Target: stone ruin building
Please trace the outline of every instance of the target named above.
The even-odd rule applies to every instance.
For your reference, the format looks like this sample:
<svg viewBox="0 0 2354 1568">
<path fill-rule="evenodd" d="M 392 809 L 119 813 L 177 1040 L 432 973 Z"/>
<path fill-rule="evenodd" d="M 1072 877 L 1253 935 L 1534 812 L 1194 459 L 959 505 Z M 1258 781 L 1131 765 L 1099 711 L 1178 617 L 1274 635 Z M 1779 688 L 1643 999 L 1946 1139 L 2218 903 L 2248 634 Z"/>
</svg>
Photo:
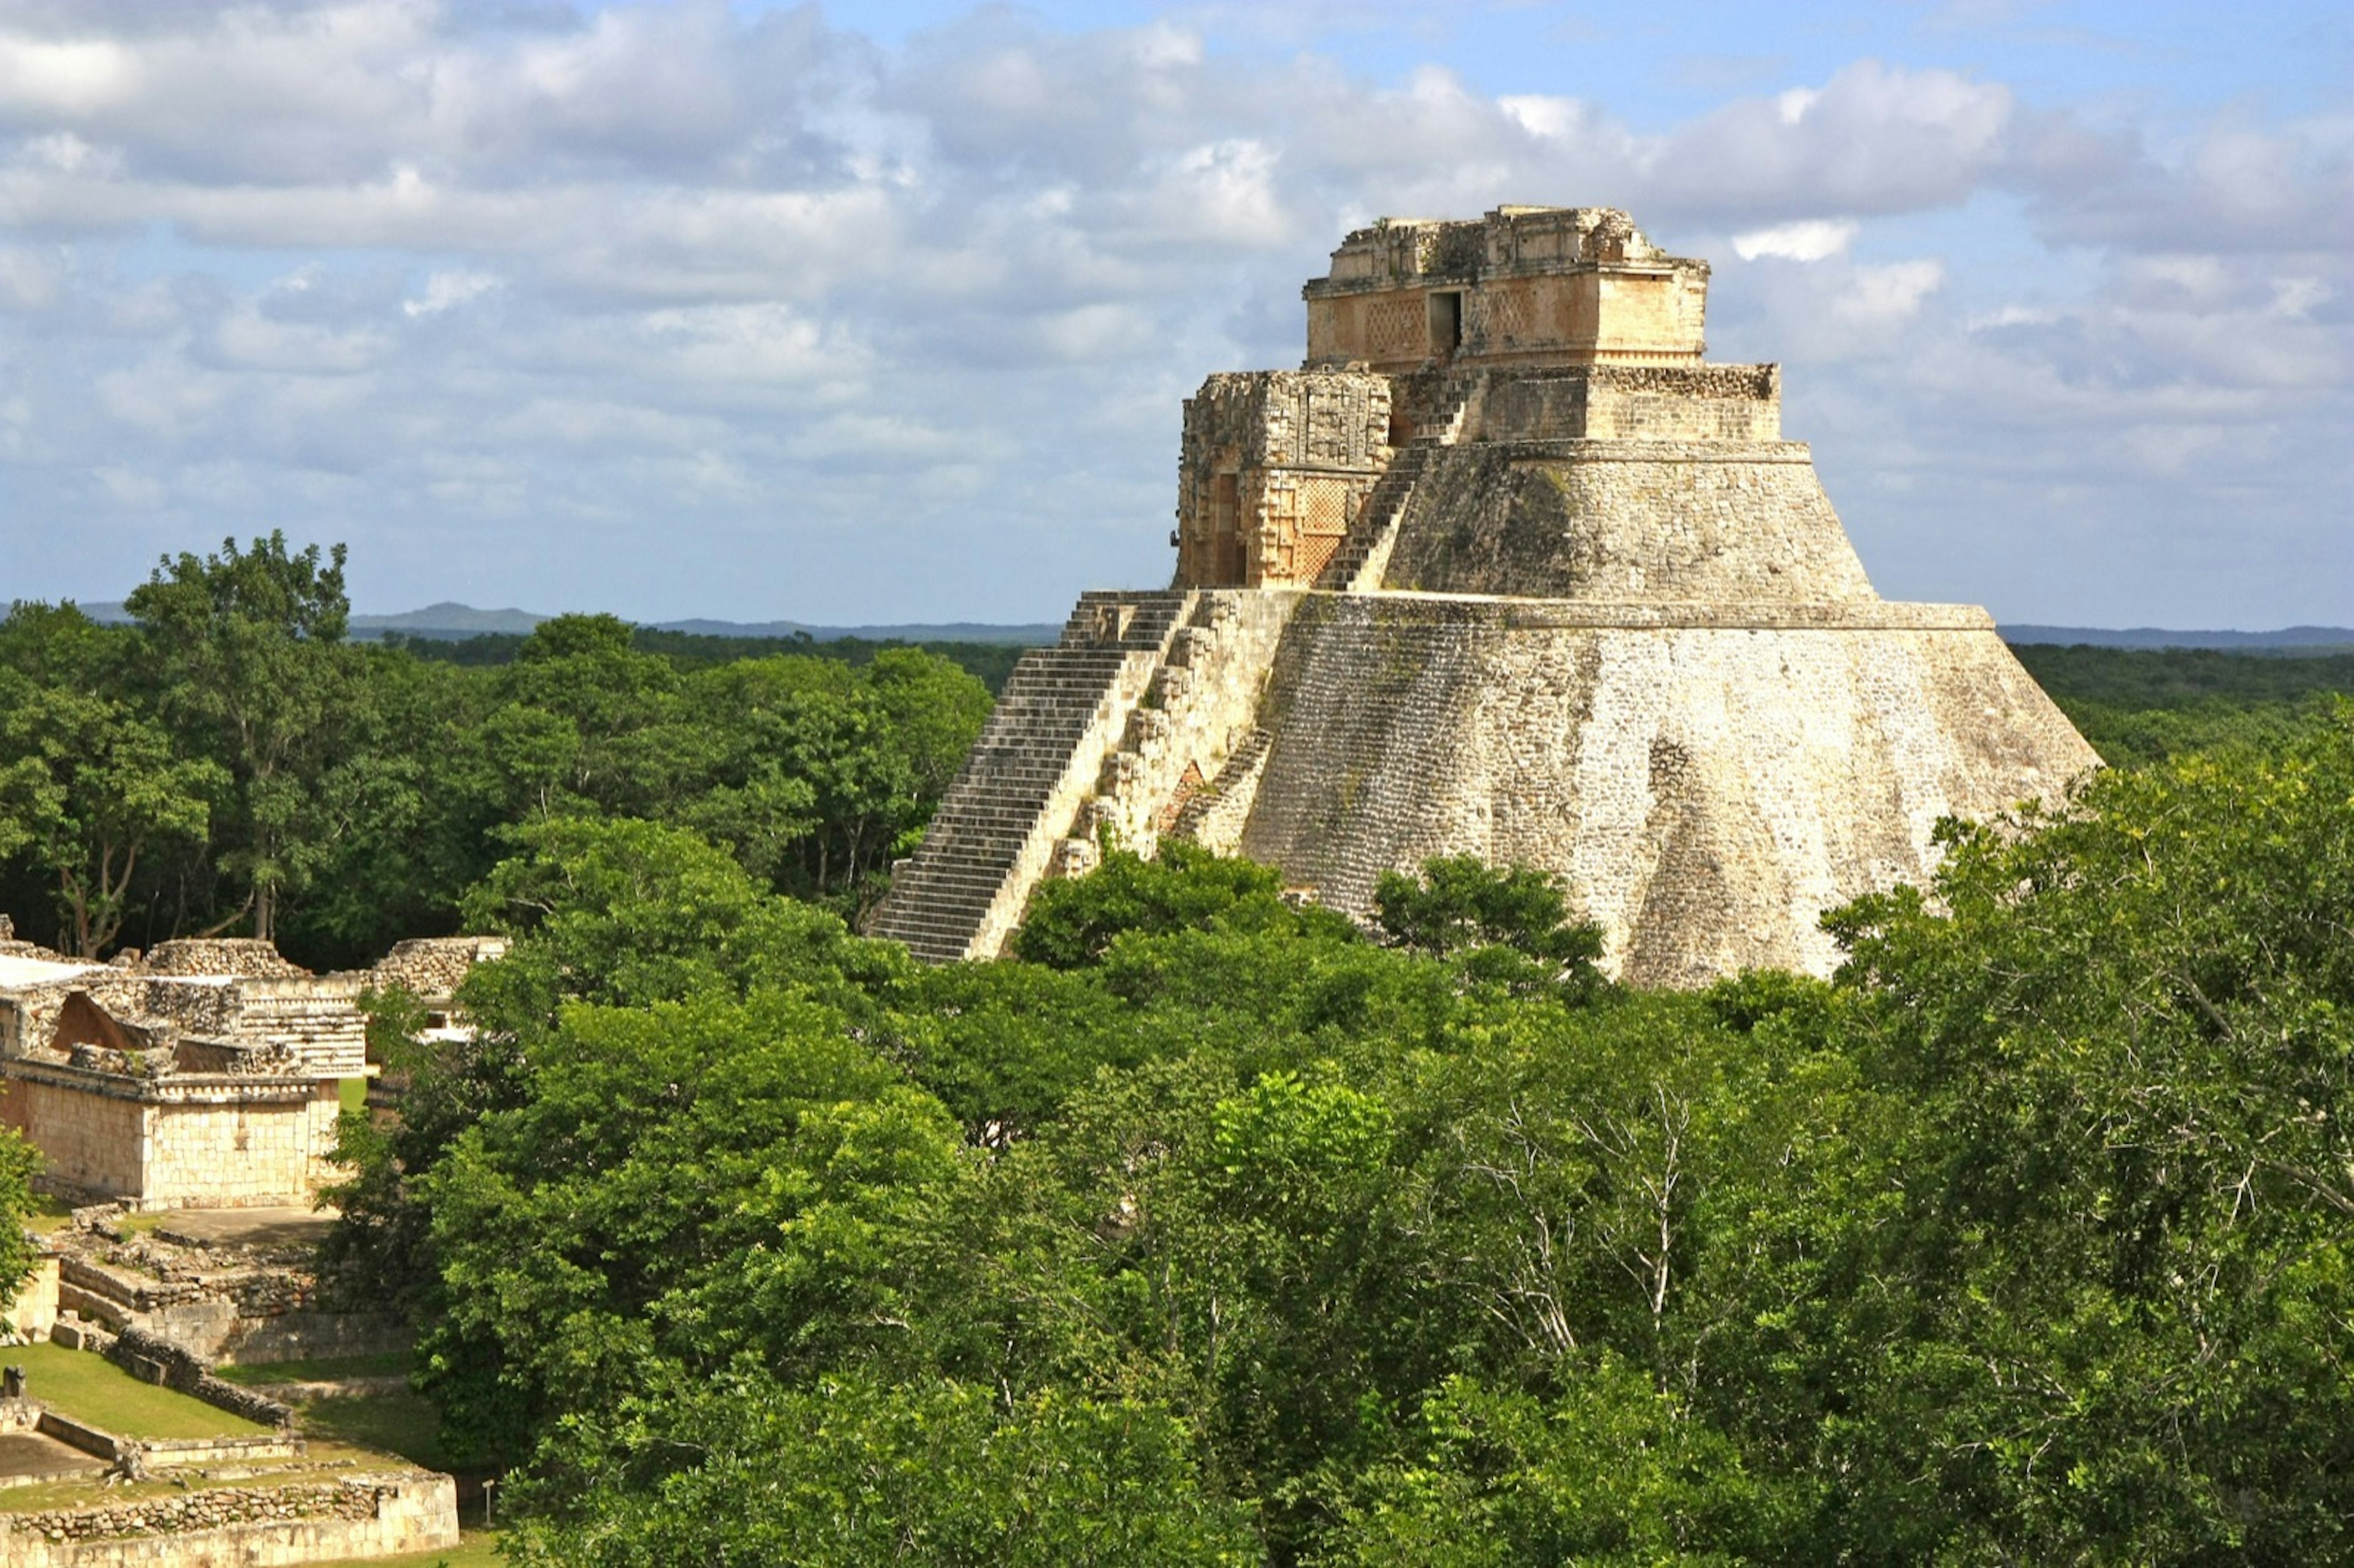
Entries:
<svg viewBox="0 0 2354 1568">
<path fill-rule="evenodd" d="M 1308 353 L 1302 369 L 1212 376 L 1185 405 L 1171 588 L 1083 594 L 1057 644 L 1025 655 L 914 858 L 902 865 L 869 927 L 933 961 L 999 956 L 1042 878 L 1085 873 L 1107 840 L 1148 854 L 1169 835 L 1274 864 L 1302 894 L 1363 919 L 1380 874 L 1458 853 L 1553 871 L 1606 936 L 1607 967 L 1632 983 L 1691 986 L 1755 965 L 1827 973 L 1838 959 L 1822 911 L 1934 870 L 1935 822 L 2053 797 L 2099 759 L 2013 658 L 1980 608 L 1885 601 L 1873 590 L 1813 469 L 1808 446 L 1781 438 L 1779 366 L 1704 362 L 1707 262 L 1664 254 L 1616 209 L 1503 207 L 1475 221 L 1388 220 L 1350 235 L 1306 290 Z"/>
<path fill-rule="evenodd" d="M 361 992 L 401 982 L 440 1012 L 430 1021 L 447 1024 L 451 993 L 472 964 L 500 956 L 504 939 L 470 937 L 403 941 L 376 969 L 317 976 L 283 959 L 269 943 L 247 939 L 179 939 L 105 963 L 72 959 L 13 938 L 13 927 L 0 916 L 0 1124 L 20 1130 L 45 1158 L 44 1186 L 83 1202 L 118 1202 L 135 1209 L 305 1204 L 341 1172 L 331 1160 L 344 1081 L 370 1077 Z"/>
</svg>

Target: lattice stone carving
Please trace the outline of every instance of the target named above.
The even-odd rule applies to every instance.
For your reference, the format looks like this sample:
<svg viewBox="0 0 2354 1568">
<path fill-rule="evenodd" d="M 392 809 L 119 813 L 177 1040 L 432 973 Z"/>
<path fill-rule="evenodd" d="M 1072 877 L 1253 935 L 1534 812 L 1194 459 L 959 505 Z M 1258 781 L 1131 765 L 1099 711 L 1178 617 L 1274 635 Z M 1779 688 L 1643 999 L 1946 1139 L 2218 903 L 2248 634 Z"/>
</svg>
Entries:
<svg viewBox="0 0 2354 1568">
<path fill-rule="evenodd" d="M 1530 311 L 1527 294 L 1516 290 L 1501 291 L 1482 291 L 1472 294 L 1466 302 L 1466 337 L 1472 341 L 1495 345 L 1527 336 L 1530 324 Z"/>
</svg>

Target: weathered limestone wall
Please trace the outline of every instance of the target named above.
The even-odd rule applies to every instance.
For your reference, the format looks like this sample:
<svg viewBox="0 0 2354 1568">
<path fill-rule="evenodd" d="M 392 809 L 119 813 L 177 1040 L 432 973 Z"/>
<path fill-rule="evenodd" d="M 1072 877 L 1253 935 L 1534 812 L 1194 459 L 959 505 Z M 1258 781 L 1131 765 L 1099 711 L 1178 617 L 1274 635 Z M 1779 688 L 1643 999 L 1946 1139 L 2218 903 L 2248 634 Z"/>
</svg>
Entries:
<svg viewBox="0 0 2354 1568">
<path fill-rule="evenodd" d="M 1467 440 L 1507 442 L 1591 439 L 1756 443 L 1781 440 L 1779 366 L 1769 365 L 1638 366 L 1603 365 L 1564 369 L 1488 374 L 1476 429 L 1466 433 Z"/>
<path fill-rule="evenodd" d="M 2098 760 L 2000 642 L 1983 610 L 1888 603 L 1815 608 L 1512 603 L 1495 599 L 1317 594 L 1295 614 L 1270 682 L 1263 723 L 1274 736 L 1239 846 L 1332 906 L 1365 916 L 1378 874 L 1449 853 L 1547 868 L 1564 876 L 1576 905 L 1605 928 L 1610 969 L 1638 984 L 1691 985 L 1754 965 L 1828 973 L 1838 955 L 1817 924 L 1822 910 L 1901 881 L 1920 882 L 1935 863 L 1930 832 L 1943 815 L 1984 816 L 2029 797 L 2051 797 Z"/>
<path fill-rule="evenodd" d="M 302 1202 L 336 1173 L 330 1159 L 339 1103 L 333 1090 L 312 1085 L 305 1098 L 257 1103 L 241 1098 L 239 1087 L 226 1085 L 209 1093 L 195 1090 L 154 1107 L 148 1133 L 145 1181 L 138 1195 L 143 1207 L 235 1207 Z"/>
<path fill-rule="evenodd" d="M 404 1319 L 392 1313 L 355 1313 L 300 1310 L 233 1319 L 228 1331 L 209 1348 L 222 1361 L 247 1365 L 379 1355 L 408 1350 L 415 1338 Z"/>
<path fill-rule="evenodd" d="M 11 1077 L 9 1098 L 21 1119 L 15 1124 L 44 1155 L 43 1183 L 90 1196 L 109 1197 L 136 1194 L 142 1190 L 148 1130 L 148 1107 L 136 1098 L 90 1090 L 62 1083 Z"/>
<path fill-rule="evenodd" d="M 1118 845 L 1149 856 L 1196 793 L 1208 787 L 1254 730 L 1260 701 L 1284 628 L 1302 597 L 1299 592 L 1223 590 L 1204 593 L 1191 624 L 1180 630 L 1141 706 L 1132 715 L 1125 744 L 1105 765 L 1097 796 L 1075 820 L 1074 837 L 1091 841 L 1106 829 Z"/>
<path fill-rule="evenodd" d="M 1697 363 L 1702 352 L 1705 270 L 1699 283 L 1677 269 L 1660 268 L 1486 281 L 1416 280 L 1376 291 L 1341 293 L 1309 299 L 1309 365 L 1318 367 L 1360 362 L 1384 372 L 1405 372 L 1436 357 L 1462 365 L 1552 364 L 1565 357 L 1634 365 Z M 1453 296 L 1452 305 L 1433 296 Z"/>
<path fill-rule="evenodd" d="M 1362 372 L 1281 372 L 1213 375 L 1185 405 L 1179 481 L 1177 587 L 1265 587 L 1313 582 L 1390 457 L 1391 391 L 1388 377 Z"/>
<path fill-rule="evenodd" d="M 15 1065 L 0 1104 L 8 1119 L 44 1152 L 43 1184 L 82 1196 L 120 1199 L 143 1208 L 241 1206 L 302 1202 L 341 1173 L 331 1159 L 339 1105 L 331 1082 L 198 1074 L 140 1079 L 27 1060 Z"/>
<path fill-rule="evenodd" d="M 154 974 L 198 977 L 280 978 L 308 978 L 309 972 L 280 955 L 270 942 L 256 938 L 177 938 L 159 944 L 145 955 L 144 967 Z"/>
<path fill-rule="evenodd" d="M 244 1043 L 282 1044 L 294 1052 L 307 1072 L 320 1077 L 354 1076 L 365 1072 L 365 1019 L 355 1004 L 369 978 L 363 974 L 312 976 L 298 972 L 259 977 L 146 972 L 141 969 L 120 965 L 91 968 L 70 980 L 15 991 L 0 1005 L 0 1056 L 20 1055 L 48 1044 L 60 1009 L 72 991 L 84 991 L 98 1006 L 117 1018 L 155 1020 L 182 1033 Z M 239 951 L 245 943 L 193 943 L 202 951 L 226 946 L 249 968 L 262 968 L 260 956 Z"/>
<path fill-rule="evenodd" d="M 1802 443 L 1730 444 L 1584 440 L 1533 443 L 1468 442 L 1433 451 L 1391 548 L 1384 586 L 1394 589 L 1607 601 L 1817 602 L 1876 599 Z"/>
<path fill-rule="evenodd" d="M 14 1568 L 265 1568 L 442 1550 L 460 1543 L 454 1480 L 446 1475 L 409 1472 L 355 1476 L 339 1481 L 258 1489 L 213 1489 L 100 1508 L 0 1516 L 0 1559 Z"/>
<path fill-rule="evenodd" d="M 400 985 L 429 1004 L 447 1004 L 475 965 L 495 961 L 505 955 L 510 944 L 506 937 L 462 936 L 448 938 L 408 938 L 399 942 L 369 972 L 369 983 L 378 987 Z"/>
<path fill-rule="evenodd" d="M 56 972 L 61 978 L 13 985 L 0 999 L 0 1060 L 8 1059 L 48 1043 L 55 1028 L 58 1013 L 73 991 L 88 989 L 105 1004 L 102 993 L 121 996 L 132 989 L 130 982 L 120 982 L 120 987 L 108 984 L 119 972 L 101 967 L 50 965 L 35 961 L 40 970 Z"/>
</svg>

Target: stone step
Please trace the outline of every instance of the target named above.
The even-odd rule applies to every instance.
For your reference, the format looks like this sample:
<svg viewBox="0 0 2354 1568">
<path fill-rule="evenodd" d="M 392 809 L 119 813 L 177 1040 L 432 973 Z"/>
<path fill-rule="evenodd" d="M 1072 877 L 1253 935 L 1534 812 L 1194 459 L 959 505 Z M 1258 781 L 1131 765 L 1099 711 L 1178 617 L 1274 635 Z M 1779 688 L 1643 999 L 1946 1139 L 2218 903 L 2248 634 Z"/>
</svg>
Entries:
<svg viewBox="0 0 2354 1568">
<path fill-rule="evenodd" d="M 1091 592 L 1081 595 L 1055 647 L 1031 651 L 1016 665 L 977 744 L 943 800 L 920 845 L 868 924 L 872 933 L 904 941 L 920 957 L 938 961 L 961 957 L 1003 900 L 1027 893 L 1013 883 L 1014 869 L 1064 823 L 1045 821 L 1046 804 L 1069 783 L 1075 749 L 1090 731 L 1141 701 L 1179 630 L 1204 601 L 1190 590 Z"/>
</svg>

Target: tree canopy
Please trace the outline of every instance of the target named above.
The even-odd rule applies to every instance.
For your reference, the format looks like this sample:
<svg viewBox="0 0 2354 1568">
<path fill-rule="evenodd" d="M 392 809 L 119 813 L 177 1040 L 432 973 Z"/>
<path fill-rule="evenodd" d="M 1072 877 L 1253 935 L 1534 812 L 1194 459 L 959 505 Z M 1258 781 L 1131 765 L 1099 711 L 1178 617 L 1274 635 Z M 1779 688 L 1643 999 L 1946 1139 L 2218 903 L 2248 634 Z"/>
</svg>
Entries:
<svg viewBox="0 0 2354 1568">
<path fill-rule="evenodd" d="M 676 658 L 611 617 L 558 617 L 494 663 L 460 664 L 341 640 L 342 557 L 270 538 L 163 564 L 122 629 L 33 604 L 0 620 L 0 890 L 83 951 L 207 927 L 266 929 L 312 962 L 370 958 L 398 934 L 495 928 L 514 946 L 464 983 L 470 1036 L 425 1031 L 413 998 L 375 997 L 370 1047 L 401 1088 L 398 1117 L 346 1116 L 332 1264 L 341 1287 L 408 1313 L 451 1455 L 511 1478 L 521 1562 L 638 1567 L 738 1563 L 1454 1564 L 2304 1563 L 2344 1559 L 2354 1507 L 2354 1151 L 2346 1131 L 2354 1033 L 2354 708 L 2319 700 L 2327 674 L 2140 673 L 2099 660 L 2062 700 L 2111 718 L 2112 768 L 2053 808 L 1948 828 L 1935 881 L 1861 899 L 1827 916 L 1848 958 L 1835 980 L 1754 972 L 1693 995 L 1614 986 L 1563 887 L 1532 870 L 1442 859 L 1384 879 L 1371 929 L 1299 902 L 1272 870 L 1175 844 L 1040 890 L 1008 961 L 926 969 L 853 929 L 981 727 L 987 688 L 937 656 Z M 30 1175 L 30 1151 L 0 1134 L 0 1272 Z M 2215 682 L 2232 683 L 2251 723 L 2214 720 Z"/>
<path fill-rule="evenodd" d="M 952 662 L 915 648 L 861 648 L 858 662 L 769 641 L 765 656 L 726 660 L 648 652 L 639 632 L 611 616 L 561 616 L 541 625 L 504 664 L 471 667 L 420 658 L 409 646 L 347 642 L 344 554 L 271 535 L 164 561 L 126 602 L 133 624 L 102 627 L 70 606 L 18 603 L 0 624 L 0 895 L 26 929 L 82 957 L 207 930 L 266 936 L 313 968 L 369 963 L 399 938 L 454 931 L 465 895 L 509 850 L 504 834 L 554 820 L 638 820 L 690 828 L 769 889 L 854 916 L 878 895 L 892 859 L 911 846 L 987 715 L 988 688 Z"/>
<path fill-rule="evenodd" d="M 525 1562 L 632 1564 L 866 1559 L 1387 1564 L 2333 1561 L 2354 1510 L 2354 1276 L 2346 1258 L 2354 909 L 2354 711 L 2306 720 L 2289 740 L 2102 775 L 2063 809 L 1954 830 L 1936 884 L 1858 901 L 1831 919 L 1850 957 L 1835 982 L 1758 972 L 1691 995 L 1555 982 L 1589 942 L 1540 877 L 1442 862 L 1392 885 L 1378 935 L 1286 903 L 1272 873 L 1186 850 L 1042 894 L 1015 960 L 925 970 L 768 887 L 685 829 L 578 820 L 531 831 L 475 895 L 518 945 L 468 984 L 485 1044 L 418 1075 L 419 1127 L 376 1216 L 409 1214 L 429 1390 L 474 1462 L 518 1468 Z M 1541 969 L 1488 973 L 1472 959 L 1498 950 Z"/>
</svg>

